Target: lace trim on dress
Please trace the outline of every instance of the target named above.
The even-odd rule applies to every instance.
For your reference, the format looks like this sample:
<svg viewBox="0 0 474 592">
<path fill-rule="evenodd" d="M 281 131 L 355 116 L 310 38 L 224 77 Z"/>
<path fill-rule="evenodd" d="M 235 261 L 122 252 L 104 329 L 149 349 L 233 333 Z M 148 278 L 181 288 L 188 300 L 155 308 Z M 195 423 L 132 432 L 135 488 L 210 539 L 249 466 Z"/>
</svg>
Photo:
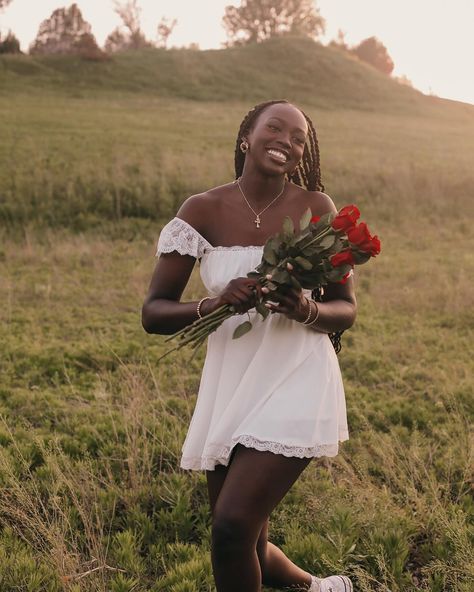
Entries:
<svg viewBox="0 0 474 592">
<path fill-rule="evenodd" d="M 156 257 L 161 253 L 167 253 L 175 251 L 182 255 L 187 254 L 199 259 L 203 256 L 205 252 L 218 251 L 234 251 L 257 250 L 261 250 L 265 247 L 262 245 L 255 245 L 243 246 L 239 245 L 231 246 L 213 246 L 193 227 L 182 219 L 175 217 L 163 227 L 159 237 L 156 253 Z"/>
<path fill-rule="evenodd" d="M 220 246 L 212 247 L 211 250 L 214 251 L 234 251 L 255 250 L 260 250 L 264 248 L 264 246 L 253 245 L 245 246 L 236 245 L 234 246 Z"/>
<path fill-rule="evenodd" d="M 181 255 L 190 255 L 198 259 L 201 258 L 206 250 L 213 249 L 212 245 L 190 225 L 182 219 L 175 217 L 163 227 L 159 237 L 156 253 L 156 257 L 161 253 L 168 253 L 176 251 Z"/>
<path fill-rule="evenodd" d="M 204 470 L 214 470 L 217 464 L 228 465 L 231 452 L 235 445 L 239 443 L 249 448 L 253 448 L 262 451 L 269 451 L 276 454 L 280 454 L 289 457 L 307 458 L 324 456 L 333 457 L 338 454 L 338 443 L 332 444 L 317 444 L 311 447 L 303 447 L 287 445 L 277 442 L 260 440 L 250 435 L 243 434 L 233 439 L 231 446 L 224 446 L 216 450 L 212 456 L 207 456 L 181 459 L 181 468 L 185 469 Z"/>
</svg>

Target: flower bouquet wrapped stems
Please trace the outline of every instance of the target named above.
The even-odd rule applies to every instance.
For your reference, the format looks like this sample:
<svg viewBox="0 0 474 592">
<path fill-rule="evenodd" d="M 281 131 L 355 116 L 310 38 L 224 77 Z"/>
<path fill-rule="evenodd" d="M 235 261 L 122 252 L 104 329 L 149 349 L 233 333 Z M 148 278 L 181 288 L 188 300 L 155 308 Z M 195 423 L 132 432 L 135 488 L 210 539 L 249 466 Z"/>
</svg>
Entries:
<svg viewBox="0 0 474 592">
<path fill-rule="evenodd" d="M 285 217 L 281 232 L 269 238 L 264 246 L 262 260 L 255 270 L 248 273 L 247 277 L 255 279 L 269 290 L 255 306 L 264 321 L 270 312 L 264 302 L 277 300 L 278 292 L 282 292 L 290 288 L 313 290 L 334 282 L 345 283 L 355 265 L 366 263 L 371 258 L 380 253 L 380 239 L 371 235 L 365 222 L 358 222 L 361 213 L 355 205 L 347 205 L 336 213 L 328 213 L 320 217 L 312 215 L 310 208 L 305 212 L 300 221 L 299 233 L 295 231 L 291 217 Z M 236 314 L 233 305 L 226 304 L 169 337 L 165 340 L 179 340 L 172 352 L 188 344 L 196 349 L 227 319 Z M 248 320 L 238 325 L 233 334 L 233 338 L 238 338 L 252 329 L 252 323 Z"/>
</svg>

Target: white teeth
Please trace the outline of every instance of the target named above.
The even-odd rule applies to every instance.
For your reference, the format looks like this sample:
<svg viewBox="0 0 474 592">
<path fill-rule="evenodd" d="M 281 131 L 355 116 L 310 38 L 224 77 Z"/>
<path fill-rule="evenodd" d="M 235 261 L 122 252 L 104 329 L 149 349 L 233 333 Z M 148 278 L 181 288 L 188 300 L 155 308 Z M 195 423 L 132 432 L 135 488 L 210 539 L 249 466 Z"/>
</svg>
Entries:
<svg viewBox="0 0 474 592">
<path fill-rule="evenodd" d="M 271 149 L 269 149 L 268 152 L 270 154 L 281 160 L 286 162 L 287 158 L 285 154 L 277 150 Z"/>
</svg>

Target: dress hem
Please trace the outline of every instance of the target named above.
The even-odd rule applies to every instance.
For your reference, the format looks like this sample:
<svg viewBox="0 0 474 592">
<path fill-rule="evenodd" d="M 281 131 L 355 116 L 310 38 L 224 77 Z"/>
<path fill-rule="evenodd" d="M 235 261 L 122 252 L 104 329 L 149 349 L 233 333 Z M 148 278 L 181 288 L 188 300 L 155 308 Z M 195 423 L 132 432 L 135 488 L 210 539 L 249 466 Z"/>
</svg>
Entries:
<svg viewBox="0 0 474 592">
<path fill-rule="evenodd" d="M 187 470 L 215 470 L 216 465 L 228 465 L 232 450 L 239 443 L 248 448 L 252 448 L 261 451 L 269 451 L 275 454 L 280 454 L 287 457 L 307 458 L 316 457 L 333 457 L 337 455 L 339 450 L 339 443 L 349 439 L 348 431 L 342 431 L 339 435 L 339 439 L 337 443 L 327 444 L 318 444 L 308 447 L 289 445 L 273 441 L 265 441 L 258 439 L 253 436 L 245 434 L 232 439 L 232 446 L 223 446 L 215 450 L 213 454 L 200 457 L 187 457 L 183 456 L 180 463 L 180 468 Z"/>
</svg>

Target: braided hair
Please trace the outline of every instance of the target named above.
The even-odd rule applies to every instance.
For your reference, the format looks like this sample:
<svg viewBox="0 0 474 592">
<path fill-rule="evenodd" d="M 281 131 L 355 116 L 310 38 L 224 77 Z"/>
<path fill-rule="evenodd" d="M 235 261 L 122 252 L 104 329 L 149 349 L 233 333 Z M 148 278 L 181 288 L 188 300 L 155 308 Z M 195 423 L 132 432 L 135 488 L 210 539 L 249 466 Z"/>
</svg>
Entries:
<svg viewBox="0 0 474 592">
<path fill-rule="evenodd" d="M 304 147 L 303 155 L 294 172 L 287 175 L 289 181 L 310 191 L 325 191 L 321 179 L 320 156 L 317 134 L 312 121 L 304 112 L 300 110 L 306 120 L 308 127 L 308 136 L 307 141 Z M 283 99 L 263 102 L 258 104 L 249 111 L 241 123 L 237 136 L 236 141 L 234 161 L 235 167 L 235 178 L 237 179 L 242 175 L 245 161 L 245 154 L 241 151 L 240 146 L 242 139 L 251 129 L 262 112 L 268 107 L 275 104 L 289 104 L 289 101 Z M 341 349 L 341 338 L 343 331 L 328 334 L 336 353 L 339 353 Z M 322 290 L 318 288 L 313 291 L 312 296 L 316 301 L 322 302 Z"/>
</svg>

